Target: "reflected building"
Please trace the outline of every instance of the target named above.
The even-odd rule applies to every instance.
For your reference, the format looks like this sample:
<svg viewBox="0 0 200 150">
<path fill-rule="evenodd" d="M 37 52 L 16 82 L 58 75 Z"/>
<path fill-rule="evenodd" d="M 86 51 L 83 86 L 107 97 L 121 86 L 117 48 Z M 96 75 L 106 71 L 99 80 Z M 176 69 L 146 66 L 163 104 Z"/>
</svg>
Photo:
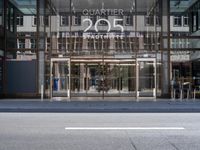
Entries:
<svg viewBox="0 0 200 150">
<path fill-rule="evenodd" d="M 126 0 L 122 1 L 118 0 L 71 0 L 67 1 L 61 0 L 29 0 L 25 1 L 17 0 L 4 1 L 0 3 L 1 8 L 0 15 L 0 39 L 0 63 L 1 67 L 0 90 L 1 94 L 5 97 L 38 97 L 43 93 L 46 98 L 62 98 L 98 97 L 102 98 L 107 97 L 125 97 L 122 99 L 144 99 L 169 98 L 174 96 L 174 82 L 179 83 L 180 88 L 187 84 L 190 86 L 189 96 L 192 97 L 195 89 L 197 97 L 200 85 L 200 72 L 199 68 L 200 48 L 200 2 L 196 0 Z"/>
</svg>

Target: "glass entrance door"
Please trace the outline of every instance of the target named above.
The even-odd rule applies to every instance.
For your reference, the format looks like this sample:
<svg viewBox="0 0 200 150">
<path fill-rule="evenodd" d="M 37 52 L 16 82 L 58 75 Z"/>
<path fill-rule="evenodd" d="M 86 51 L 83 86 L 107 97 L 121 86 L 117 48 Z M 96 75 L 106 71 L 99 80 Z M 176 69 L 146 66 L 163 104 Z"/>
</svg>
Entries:
<svg viewBox="0 0 200 150">
<path fill-rule="evenodd" d="M 80 97 L 84 96 L 89 97 L 136 97 L 136 61 L 131 59 L 129 60 L 119 60 L 109 59 L 92 61 L 85 60 L 79 61 L 81 60 L 73 60 L 72 58 L 71 69 L 71 96 Z"/>
<path fill-rule="evenodd" d="M 76 60 L 77 61 L 72 60 L 71 67 L 71 92 L 72 96 L 77 97 L 87 96 L 90 97 L 101 97 L 104 89 L 104 79 L 103 74 L 104 74 L 103 70 L 104 68 L 101 60 L 99 61 L 94 62 L 86 61 L 81 61 L 83 62 Z"/>
<path fill-rule="evenodd" d="M 70 76 L 70 63 L 69 59 L 59 58 L 54 58 L 56 59 L 51 59 L 51 84 L 51 98 L 58 97 L 60 98 L 65 97 L 65 98 L 68 97 L 69 99 L 70 95 Z"/>
<path fill-rule="evenodd" d="M 138 98 L 144 97 L 145 98 L 149 97 L 150 98 L 156 98 L 156 64 L 155 59 L 147 58 L 143 58 L 141 59 L 137 59 L 137 86 L 138 90 L 137 95 Z"/>
<path fill-rule="evenodd" d="M 105 83 L 106 87 L 104 91 L 104 96 L 108 96 L 131 97 L 136 97 L 135 90 L 136 92 L 136 69 L 135 60 L 116 60 L 118 61 L 112 60 L 105 60 L 105 66 L 104 64 L 105 70 Z"/>
</svg>

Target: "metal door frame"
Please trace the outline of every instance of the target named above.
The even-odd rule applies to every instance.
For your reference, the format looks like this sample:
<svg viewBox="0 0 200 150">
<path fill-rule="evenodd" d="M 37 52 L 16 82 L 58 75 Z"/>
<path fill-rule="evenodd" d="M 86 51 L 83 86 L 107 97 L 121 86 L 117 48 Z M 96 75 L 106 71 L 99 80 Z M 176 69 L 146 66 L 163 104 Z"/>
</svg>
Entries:
<svg viewBox="0 0 200 150">
<path fill-rule="evenodd" d="M 71 71 L 70 58 L 51 58 L 50 63 L 50 96 L 51 100 L 55 98 L 61 99 L 62 98 L 67 99 L 65 98 L 70 99 L 71 97 Z M 53 69 L 52 71 L 53 67 L 53 62 L 64 62 L 68 63 L 69 71 L 68 75 L 69 73 L 69 81 L 68 85 L 69 83 L 69 88 L 67 92 L 68 92 L 67 97 L 53 97 L 53 93 L 52 89 L 53 91 L 52 84 L 53 86 L 52 79 L 53 75 L 52 73 Z"/>
<path fill-rule="evenodd" d="M 154 99 L 154 101 L 156 101 L 157 95 L 157 89 L 156 91 L 157 87 L 157 71 L 156 58 L 137 58 L 136 61 L 137 66 L 136 69 L 136 98 L 138 102 L 140 98 L 141 99 Z M 154 87 L 155 87 L 153 91 L 153 97 L 149 96 L 151 97 L 140 97 L 139 94 L 139 63 L 137 62 L 146 62 L 149 61 L 153 62 L 154 70 Z"/>
</svg>

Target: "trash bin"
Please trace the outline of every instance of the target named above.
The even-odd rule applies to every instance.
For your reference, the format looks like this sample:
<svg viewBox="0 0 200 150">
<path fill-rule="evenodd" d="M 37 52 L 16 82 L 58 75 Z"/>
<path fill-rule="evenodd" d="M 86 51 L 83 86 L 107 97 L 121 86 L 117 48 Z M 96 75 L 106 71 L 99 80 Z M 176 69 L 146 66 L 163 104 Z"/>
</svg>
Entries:
<svg viewBox="0 0 200 150">
<path fill-rule="evenodd" d="M 54 88 L 53 86 L 54 91 L 58 91 L 58 83 L 59 79 L 57 78 L 55 78 L 54 81 Z"/>
</svg>

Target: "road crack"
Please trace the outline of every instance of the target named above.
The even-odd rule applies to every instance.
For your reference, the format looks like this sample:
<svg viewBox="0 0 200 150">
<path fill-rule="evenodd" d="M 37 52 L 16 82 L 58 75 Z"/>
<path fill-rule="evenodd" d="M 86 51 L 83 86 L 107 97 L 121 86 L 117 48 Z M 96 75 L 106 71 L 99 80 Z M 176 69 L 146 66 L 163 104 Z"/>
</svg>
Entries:
<svg viewBox="0 0 200 150">
<path fill-rule="evenodd" d="M 129 142 L 130 142 L 133 149 L 133 150 L 137 150 L 137 148 L 133 141 L 129 135 L 127 131 L 126 130 L 126 134 L 128 135 Z"/>
<path fill-rule="evenodd" d="M 176 149 L 176 150 L 180 150 L 179 149 L 175 144 L 168 140 L 168 137 L 167 140 L 170 144 L 170 145 Z"/>
<path fill-rule="evenodd" d="M 162 134 L 161 134 L 167 141 L 175 150 L 180 150 L 174 143 L 169 140 L 169 138 Z"/>
</svg>

